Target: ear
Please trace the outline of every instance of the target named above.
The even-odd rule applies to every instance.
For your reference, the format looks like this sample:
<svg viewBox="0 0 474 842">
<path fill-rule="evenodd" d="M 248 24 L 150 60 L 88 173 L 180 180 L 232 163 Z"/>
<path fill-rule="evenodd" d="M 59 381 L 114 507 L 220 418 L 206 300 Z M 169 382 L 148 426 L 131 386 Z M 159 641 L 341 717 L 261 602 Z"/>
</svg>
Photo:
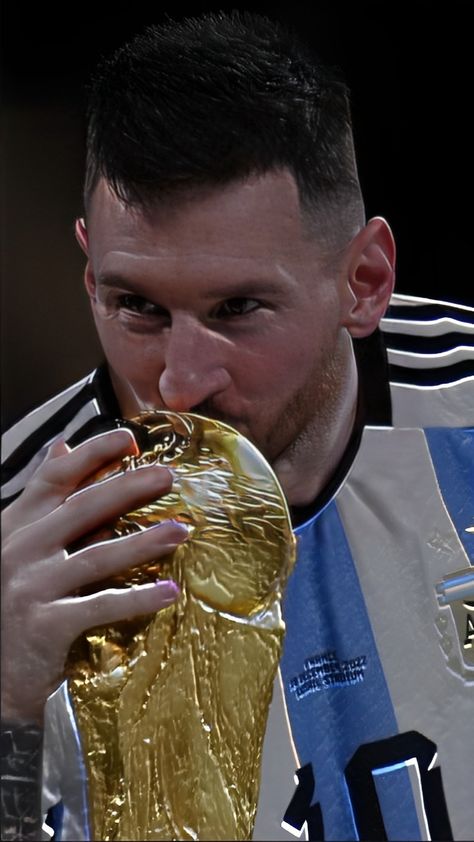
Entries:
<svg viewBox="0 0 474 842">
<path fill-rule="evenodd" d="M 353 338 L 361 338 L 370 335 L 377 327 L 387 308 L 393 290 L 395 279 L 395 265 L 396 251 L 394 239 L 388 223 L 382 217 L 375 217 L 358 233 L 349 246 L 346 273 L 349 294 L 342 322 Z"/>
<path fill-rule="evenodd" d="M 75 236 L 78 243 L 84 253 L 88 258 L 89 254 L 88 234 L 84 218 L 77 218 L 75 225 Z"/>
<path fill-rule="evenodd" d="M 84 275 L 84 281 L 87 292 L 92 301 L 95 301 L 96 285 L 95 278 L 92 271 L 89 256 L 89 249 L 88 234 L 85 221 L 83 218 L 77 218 L 75 225 L 75 237 L 82 250 L 88 258 Z"/>
</svg>

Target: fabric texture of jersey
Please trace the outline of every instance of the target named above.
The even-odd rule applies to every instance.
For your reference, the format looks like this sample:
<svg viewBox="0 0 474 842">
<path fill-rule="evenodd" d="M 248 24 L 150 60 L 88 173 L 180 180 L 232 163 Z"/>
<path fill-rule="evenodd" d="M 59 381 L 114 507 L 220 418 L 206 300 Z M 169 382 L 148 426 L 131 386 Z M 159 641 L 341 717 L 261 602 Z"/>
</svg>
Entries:
<svg viewBox="0 0 474 842">
<path fill-rule="evenodd" d="M 470 839 L 474 825 L 473 775 L 474 771 L 474 567 L 474 312 L 471 308 L 396 295 L 381 325 L 388 353 L 393 424 L 389 426 L 366 426 L 353 464 L 330 500 L 297 528 L 298 560 L 283 603 L 287 634 L 265 740 L 261 791 L 254 840 L 291 839 L 291 834 L 312 839 Z M 53 440 L 63 433 L 73 444 L 98 430 L 102 418 L 114 418 L 119 410 L 100 369 L 22 420 L 6 434 L 4 446 L 5 480 L 2 495 L 7 503 L 18 495 Z M 44 811 L 62 801 L 62 840 L 89 839 L 83 765 L 65 684 L 49 699 L 45 739 Z"/>
</svg>

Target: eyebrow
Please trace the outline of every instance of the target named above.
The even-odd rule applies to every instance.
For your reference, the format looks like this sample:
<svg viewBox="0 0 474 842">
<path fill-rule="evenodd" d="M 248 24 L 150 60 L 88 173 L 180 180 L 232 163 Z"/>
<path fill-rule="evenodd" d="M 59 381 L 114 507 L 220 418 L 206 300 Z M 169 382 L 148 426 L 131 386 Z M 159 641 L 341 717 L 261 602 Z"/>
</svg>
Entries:
<svg viewBox="0 0 474 842">
<path fill-rule="evenodd" d="M 264 277 L 244 279 L 224 286 L 217 286 L 203 291 L 203 299 L 209 299 L 251 297 L 260 297 L 266 295 L 281 297 L 287 292 L 284 282 L 280 283 Z M 150 291 L 145 291 L 140 282 L 114 273 L 113 275 L 102 274 L 97 279 L 97 284 L 113 288 L 128 289 L 141 296 L 146 298 Z"/>
</svg>

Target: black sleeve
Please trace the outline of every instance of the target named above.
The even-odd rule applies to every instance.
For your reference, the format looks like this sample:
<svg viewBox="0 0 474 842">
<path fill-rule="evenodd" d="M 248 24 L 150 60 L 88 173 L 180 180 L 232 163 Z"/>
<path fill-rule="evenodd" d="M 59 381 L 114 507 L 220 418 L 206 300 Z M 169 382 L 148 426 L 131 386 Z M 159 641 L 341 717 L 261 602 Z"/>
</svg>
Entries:
<svg viewBox="0 0 474 842">
<path fill-rule="evenodd" d="M 7 842 L 24 842 L 38 842 L 42 837 L 41 790 L 43 732 L 38 726 L 1 723 L 1 758 L 0 762 L 1 774 L 1 839 Z"/>
</svg>

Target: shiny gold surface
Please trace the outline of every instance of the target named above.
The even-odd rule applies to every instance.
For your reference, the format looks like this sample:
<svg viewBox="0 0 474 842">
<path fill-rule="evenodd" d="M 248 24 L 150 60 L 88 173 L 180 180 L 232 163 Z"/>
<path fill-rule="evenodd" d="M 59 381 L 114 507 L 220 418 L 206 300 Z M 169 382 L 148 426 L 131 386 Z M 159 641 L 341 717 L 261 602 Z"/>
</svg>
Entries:
<svg viewBox="0 0 474 842">
<path fill-rule="evenodd" d="M 174 469 L 176 479 L 170 494 L 120 519 L 112 533 L 119 536 L 170 517 L 192 525 L 191 538 L 165 559 L 146 568 L 134 568 L 100 586 L 125 587 L 171 576 L 183 589 L 178 602 L 159 613 L 86 633 L 72 646 L 68 661 L 69 686 L 86 759 L 93 840 L 248 840 L 252 835 L 259 789 L 261 751 L 274 677 L 280 657 L 284 628 L 280 613 L 281 592 L 294 562 L 295 544 L 286 503 L 274 473 L 254 446 L 228 426 L 198 416 L 149 411 L 134 419 L 149 430 L 140 456 L 124 459 L 123 468 L 130 469 L 155 461 Z"/>
</svg>

